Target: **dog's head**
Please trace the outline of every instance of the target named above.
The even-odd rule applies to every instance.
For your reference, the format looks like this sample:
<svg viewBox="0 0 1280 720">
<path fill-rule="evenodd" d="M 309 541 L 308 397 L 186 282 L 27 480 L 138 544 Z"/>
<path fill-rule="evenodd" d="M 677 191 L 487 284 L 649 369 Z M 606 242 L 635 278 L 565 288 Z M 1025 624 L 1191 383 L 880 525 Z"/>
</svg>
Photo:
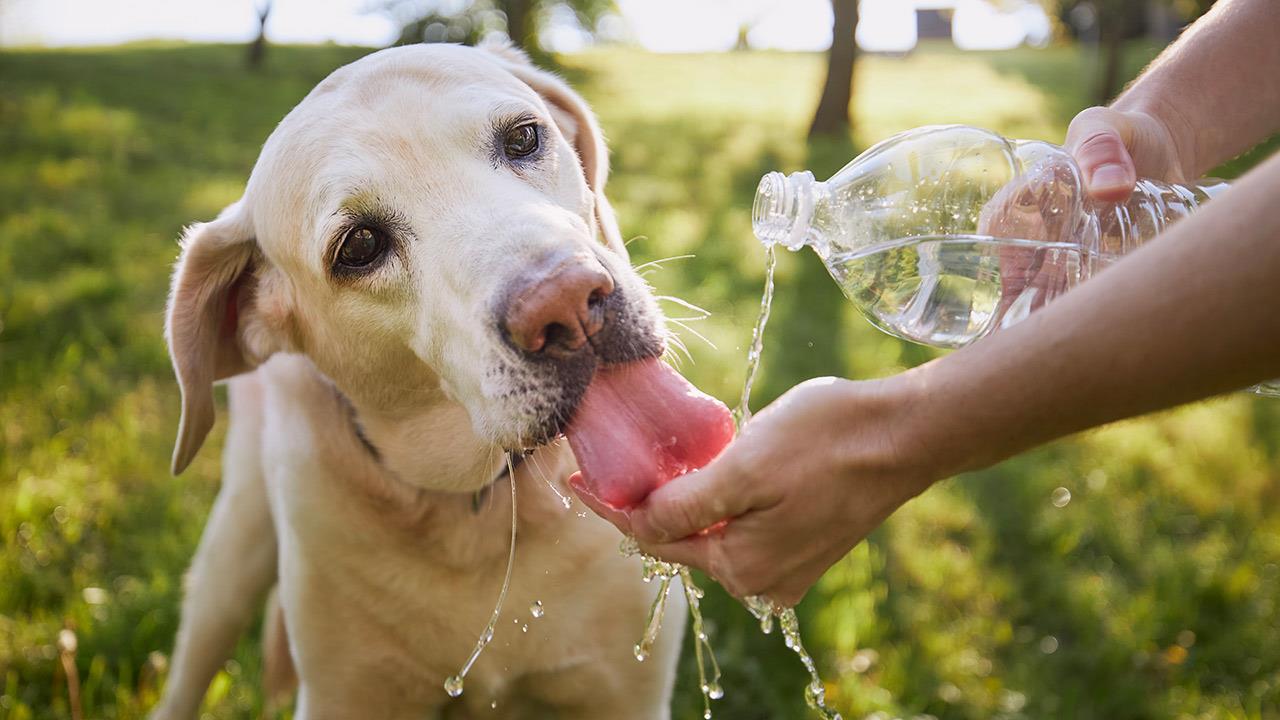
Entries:
<svg viewBox="0 0 1280 720">
<path fill-rule="evenodd" d="M 255 367 L 274 352 L 303 352 L 351 398 L 389 414 L 410 414 L 432 403 L 455 403 L 465 408 L 478 441 L 510 449 L 534 445 L 556 436 L 570 417 L 598 365 L 655 356 L 662 351 L 662 324 L 650 294 L 631 268 L 603 190 L 609 165 L 598 125 L 584 101 L 558 78 L 535 68 L 514 50 L 437 45 L 398 48 L 375 53 L 331 74 L 281 122 L 264 147 L 243 196 L 211 222 L 190 228 L 173 278 L 166 333 L 183 396 L 183 414 L 172 466 L 178 473 L 189 463 L 213 423 L 212 383 Z"/>
</svg>

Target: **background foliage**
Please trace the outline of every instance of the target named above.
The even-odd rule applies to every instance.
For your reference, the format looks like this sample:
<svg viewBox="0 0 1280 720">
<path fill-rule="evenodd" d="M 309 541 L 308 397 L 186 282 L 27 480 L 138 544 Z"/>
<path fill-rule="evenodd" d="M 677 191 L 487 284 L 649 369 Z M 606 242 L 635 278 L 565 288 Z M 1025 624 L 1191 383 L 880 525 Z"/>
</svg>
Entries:
<svg viewBox="0 0 1280 720">
<path fill-rule="evenodd" d="M 208 218 L 237 197 L 262 141 L 280 117 L 329 71 L 365 50 L 276 47 L 262 72 L 245 74 L 238 46 L 133 46 L 116 50 L 0 53 L 0 554 L 0 719 L 69 717 L 64 659 L 74 665 L 87 717 L 141 718 L 154 701 L 176 626 L 181 578 L 217 488 L 221 429 L 184 477 L 169 478 L 166 466 L 179 402 L 160 333 L 166 279 L 183 223 Z M 1280 402 L 1234 396 L 1094 432 L 940 486 L 911 504 L 828 574 L 801 606 L 806 638 L 845 716 L 1203 718 L 1259 718 L 1280 715 Z M 709 56 L 654 56 L 618 48 L 559 58 L 567 75 L 595 105 L 614 147 L 613 197 L 636 262 L 692 253 L 648 276 L 660 292 L 683 297 L 715 313 L 698 327 L 715 349 L 688 338 L 696 361 L 682 368 L 701 387 L 731 402 L 739 392 L 745 343 L 758 304 L 762 266 L 747 220 L 754 184 L 765 170 L 810 167 L 821 177 L 888 133 L 930 122 L 971 122 L 1018 136 L 1058 139 L 1089 93 L 1088 56 L 1074 47 L 980 55 L 927 45 L 906 58 L 864 58 L 858 65 L 855 139 L 803 143 L 825 62 L 820 55 L 743 53 Z M 767 345 L 761 404 L 799 380 L 820 373 L 872 378 L 933 356 L 875 331 L 853 313 L 812 256 L 787 256 L 780 265 L 778 302 Z M 804 718 L 801 668 L 777 636 L 762 637 L 745 611 L 713 588 L 706 605 L 727 691 L 718 718 Z M 248 717 L 261 711 L 256 629 L 215 681 L 206 705 L 208 718 Z M 675 718 L 697 717 L 701 707 L 688 662 L 681 669 Z M 1125 57 L 1130 76 L 1154 51 L 1134 45 Z M 77 649 L 57 644 L 62 629 L 75 632 Z M 1059 486 L 1072 492 L 1064 508 L 1050 502 Z M 1257 153 L 1223 170 L 1232 175 L 1255 161 Z"/>
</svg>

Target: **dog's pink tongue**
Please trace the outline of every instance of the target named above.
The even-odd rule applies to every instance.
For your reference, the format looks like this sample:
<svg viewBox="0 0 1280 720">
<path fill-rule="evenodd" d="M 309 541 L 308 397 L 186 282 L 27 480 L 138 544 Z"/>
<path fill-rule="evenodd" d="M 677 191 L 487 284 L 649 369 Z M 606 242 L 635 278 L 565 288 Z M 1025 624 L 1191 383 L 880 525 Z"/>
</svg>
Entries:
<svg viewBox="0 0 1280 720">
<path fill-rule="evenodd" d="M 678 373 L 656 358 L 598 370 L 566 433 L 589 492 L 615 509 L 627 509 L 639 503 L 653 490 L 673 478 L 706 465 L 731 441 L 734 431 L 731 415 L 724 404 L 698 390 Z"/>
</svg>

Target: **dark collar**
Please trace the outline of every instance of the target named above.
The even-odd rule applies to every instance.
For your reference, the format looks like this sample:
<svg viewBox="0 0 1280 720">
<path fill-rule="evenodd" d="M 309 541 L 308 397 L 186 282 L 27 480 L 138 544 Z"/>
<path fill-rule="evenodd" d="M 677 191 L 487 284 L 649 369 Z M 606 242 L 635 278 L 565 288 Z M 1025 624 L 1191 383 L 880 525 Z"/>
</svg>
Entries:
<svg viewBox="0 0 1280 720">
<path fill-rule="evenodd" d="M 484 501 L 488 496 L 494 485 L 510 475 L 511 471 L 519 467 L 532 451 L 506 451 L 506 461 L 492 480 L 484 487 L 474 493 L 472 501 L 472 514 L 478 514 Z"/>
<path fill-rule="evenodd" d="M 532 454 L 532 450 L 526 451 L 505 451 L 506 461 L 496 475 L 485 486 L 474 493 L 472 503 L 472 513 L 478 513 L 491 488 L 510 474 L 512 470 L 519 467 L 528 455 Z M 335 394 L 340 402 L 346 409 L 353 432 L 362 445 L 374 460 L 381 465 L 381 454 L 365 433 L 354 406 L 346 396 L 334 386 Z"/>
</svg>

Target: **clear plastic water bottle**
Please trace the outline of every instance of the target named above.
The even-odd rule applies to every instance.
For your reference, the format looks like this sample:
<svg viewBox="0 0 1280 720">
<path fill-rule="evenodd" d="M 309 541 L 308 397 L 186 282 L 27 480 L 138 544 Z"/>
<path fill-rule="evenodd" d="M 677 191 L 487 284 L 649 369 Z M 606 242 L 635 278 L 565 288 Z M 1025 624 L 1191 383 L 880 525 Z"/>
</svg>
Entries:
<svg viewBox="0 0 1280 720">
<path fill-rule="evenodd" d="M 1008 327 L 1150 239 L 1227 187 L 1222 180 L 1206 179 L 1188 187 L 1141 179 L 1128 201 L 1102 204 L 1088 197 L 1079 168 L 1065 149 L 1045 142 L 1007 139 L 987 130 L 965 126 L 927 126 L 898 134 L 868 149 L 824 183 L 808 172 L 767 174 L 759 184 L 753 209 L 753 230 L 762 243 L 798 250 L 806 245 L 816 251 L 846 296 L 880 329 L 907 340 L 938 347 L 961 347 L 1000 328 Z"/>
</svg>

